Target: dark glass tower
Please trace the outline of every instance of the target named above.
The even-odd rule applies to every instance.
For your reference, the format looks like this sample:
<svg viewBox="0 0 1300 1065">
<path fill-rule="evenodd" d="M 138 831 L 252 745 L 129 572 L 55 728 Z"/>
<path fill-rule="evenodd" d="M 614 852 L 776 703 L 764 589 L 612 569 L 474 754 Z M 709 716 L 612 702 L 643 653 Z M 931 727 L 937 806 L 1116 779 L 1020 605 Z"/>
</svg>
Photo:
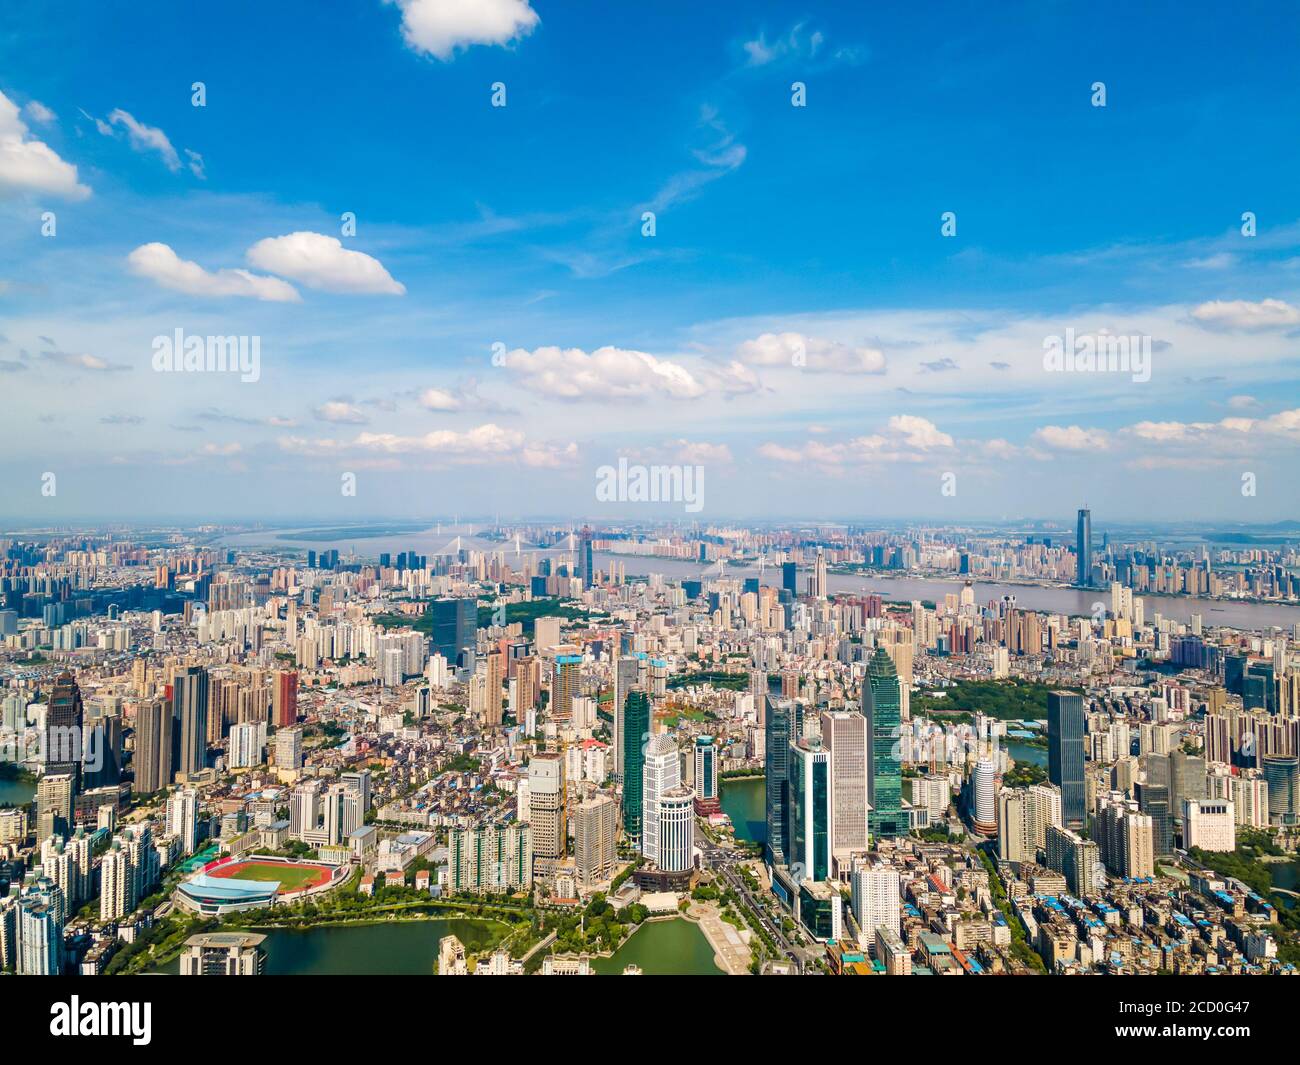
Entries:
<svg viewBox="0 0 1300 1065">
<path fill-rule="evenodd" d="M 209 674 L 205 668 L 194 666 L 177 675 L 173 683 L 172 716 L 173 767 L 176 773 L 193 774 L 205 768 L 207 748 L 207 722 L 209 695 Z"/>
<path fill-rule="evenodd" d="M 786 591 L 794 598 L 798 598 L 797 583 L 797 567 L 796 563 L 792 561 L 782 563 L 782 588 Z"/>
<path fill-rule="evenodd" d="M 452 599 L 436 599 L 430 606 L 432 617 L 432 646 L 434 652 L 443 656 L 451 667 L 457 666 L 462 651 L 467 649 L 473 650 L 476 646 L 477 612 L 476 600 L 470 598 Z"/>
<path fill-rule="evenodd" d="M 593 548 L 593 534 L 589 527 L 584 526 L 579 536 L 578 575 L 582 582 L 584 588 L 590 588 L 594 581 Z"/>
<path fill-rule="evenodd" d="M 1077 517 L 1077 586 L 1084 588 L 1091 587 L 1092 579 L 1091 571 L 1092 567 L 1092 541 L 1090 509 L 1079 509 Z"/>
<path fill-rule="evenodd" d="M 765 736 L 766 816 L 767 839 L 765 846 L 765 859 L 770 866 L 787 864 L 788 774 L 791 741 L 794 735 L 794 704 L 789 700 L 772 700 L 769 695 L 766 716 Z"/>
<path fill-rule="evenodd" d="M 1082 694 L 1054 690 L 1048 694 L 1048 773 L 1050 782 L 1060 788 L 1062 793 L 1062 817 L 1067 827 L 1078 828 L 1083 826 L 1086 813 L 1084 778 L 1084 713 Z"/>
<path fill-rule="evenodd" d="M 84 713 L 81 694 L 71 672 L 63 672 L 56 680 L 49 698 L 45 722 L 44 746 L 41 755 L 44 774 L 66 774 L 72 776 L 75 793 L 78 785 L 82 752 L 80 739 Z"/>
<path fill-rule="evenodd" d="M 883 647 L 877 647 L 869 663 L 863 698 L 870 748 L 868 766 L 869 831 L 872 837 L 879 838 L 904 836 L 910 829 L 907 816 L 902 809 L 900 742 L 901 713 L 899 681 L 894 663 Z"/>
<path fill-rule="evenodd" d="M 644 749 L 650 734 L 650 699 L 646 692 L 632 691 L 627 694 L 624 708 L 622 737 L 623 749 L 623 815 L 624 831 L 628 837 L 639 840 L 642 833 L 643 805 Z"/>
</svg>

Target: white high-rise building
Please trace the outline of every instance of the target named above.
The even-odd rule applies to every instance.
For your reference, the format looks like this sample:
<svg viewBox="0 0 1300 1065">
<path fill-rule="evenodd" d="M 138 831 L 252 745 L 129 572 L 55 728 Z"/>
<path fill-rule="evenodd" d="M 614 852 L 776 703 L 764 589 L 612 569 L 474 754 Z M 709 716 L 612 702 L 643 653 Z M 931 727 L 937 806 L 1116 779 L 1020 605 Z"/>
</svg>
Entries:
<svg viewBox="0 0 1300 1065">
<path fill-rule="evenodd" d="M 115 840 L 102 858 L 100 869 L 101 880 L 100 893 L 100 919 L 105 921 L 122 919 L 134 909 L 134 875 L 129 853 L 122 845 L 121 840 Z"/>
<path fill-rule="evenodd" d="M 851 907 L 860 932 L 860 946 L 874 945 L 877 929 L 885 928 L 897 934 L 901 924 L 900 874 L 896 868 L 886 865 L 869 865 L 864 862 L 856 862 L 851 875 Z"/>
<path fill-rule="evenodd" d="M 695 791 L 688 786 L 678 785 L 661 792 L 657 797 L 656 812 L 658 847 L 657 867 L 666 872 L 683 872 L 692 868 L 694 851 L 694 809 Z"/>
<path fill-rule="evenodd" d="M 643 773 L 642 836 L 642 853 L 649 860 L 662 867 L 659 835 L 661 822 L 659 811 L 660 798 L 665 793 L 681 785 L 681 762 L 678 748 L 670 736 L 660 733 L 651 737 L 646 746 Z"/>
<path fill-rule="evenodd" d="M 832 798 L 831 813 L 832 852 L 841 860 L 853 853 L 868 850 L 867 720 L 860 712 L 824 712 L 821 716 L 822 745 L 830 753 Z"/>
<path fill-rule="evenodd" d="M 229 736 L 228 765 L 230 769 L 251 768 L 261 763 L 266 745 L 266 721 L 238 723 L 231 727 Z"/>
<path fill-rule="evenodd" d="M 994 836 L 997 831 L 996 776 L 996 766 L 991 759 L 980 759 L 974 769 L 971 783 L 973 803 L 972 811 L 975 830 L 985 836 Z"/>
<path fill-rule="evenodd" d="M 168 834 L 179 838 L 184 854 L 192 854 L 196 850 L 198 839 L 198 792 L 192 789 L 182 789 L 169 796 L 166 807 L 166 829 Z"/>
<path fill-rule="evenodd" d="M 1230 852 L 1235 850 L 1235 838 L 1236 816 L 1232 801 L 1185 799 L 1183 803 L 1183 827 L 1185 847 L 1189 850 L 1195 846 L 1205 851 Z"/>
</svg>

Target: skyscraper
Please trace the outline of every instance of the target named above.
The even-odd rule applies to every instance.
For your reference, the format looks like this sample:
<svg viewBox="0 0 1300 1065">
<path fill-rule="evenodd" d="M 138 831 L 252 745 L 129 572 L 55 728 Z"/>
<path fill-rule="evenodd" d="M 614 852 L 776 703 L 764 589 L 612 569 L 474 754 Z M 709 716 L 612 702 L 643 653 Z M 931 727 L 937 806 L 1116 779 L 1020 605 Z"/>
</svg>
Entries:
<svg viewBox="0 0 1300 1065">
<path fill-rule="evenodd" d="M 1062 815 L 1065 827 L 1082 828 L 1086 814 L 1084 775 L 1084 708 L 1082 694 L 1063 691 L 1053 691 L 1048 694 L 1048 774 L 1050 782 L 1062 789 Z"/>
<path fill-rule="evenodd" d="M 720 811 L 720 799 L 718 785 L 717 747 L 712 736 L 697 736 L 693 749 L 693 783 L 695 792 L 696 812 L 705 816 Z"/>
<path fill-rule="evenodd" d="M 634 656 L 623 656 L 616 660 L 614 670 L 614 703 L 613 742 L 615 750 L 615 775 L 622 780 L 625 754 L 623 740 L 625 728 L 625 707 L 627 695 L 637 688 L 639 675 L 639 659 Z"/>
<path fill-rule="evenodd" d="M 822 742 L 831 757 L 832 807 L 832 852 L 839 857 L 846 857 L 855 851 L 864 851 L 868 848 L 867 721 L 859 712 L 822 712 L 821 719 Z"/>
<path fill-rule="evenodd" d="M 175 773 L 194 774 L 203 769 L 206 763 L 206 738 L 209 688 L 209 674 L 205 668 L 196 666 L 188 668 L 174 678 L 172 699 L 173 763 Z"/>
<path fill-rule="evenodd" d="M 643 826 L 644 745 L 650 737 L 650 700 L 646 692 L 632 690 L 627 696 L 624 709 L 623 748 L 623 830 L 630 840 L 640 841 Z"/>
<path fill-rule="evenodd" d="M 910 830 L 909 819 L 902 809 L 901 788 L 900 730 L 901 720 L 899 679 L 893 660 L 883 647 L 877 647 L 869 663 L 863 693 L 871 750 L 868 766 L 868 800 L 871 806 L 869 821 L 872 836 L 878 838 L 904 836 Z"/>
<path fill-rule="evenodd" d="M 133 791 L 139 795 L 155 793 L 170 784 L 173 776 L 173 741 L 172 737 L 173 719 L 171 706 L 158 699 L 143 699 L 136 703 L 134 752 L 132 758 L 134 773 Z"/>
<path fill-rule="evenodd" d="M 650 737 L 646 744 L 643 763 L 641 852 L 650 861 L 658 864 L 661 858 L 660 839 L 660 799 L 663 794 L 681 786 L 681 760 L 677 745 L 669 735 L 660 733 Z"/>
<path fill-rule="evenodd" d="M 539 753 L 528 763 L 529 817 L 532 832 L 531 839 L 533 857 L 554 863 L 565 855 L 567 840 L 564 805 L 564 763 L 558 753 Z"/>
<path fill-rule="evenodd" d="M 609 880 L 612 874 L 617 855 L 615 845 L 617 821 L 617 805 L 610 796 L 597 796 L 579 803 L 574 811 L 575 831 L 575 867 L 579 883 L 586 886 Z"/>
<path fill-rule="evenodd" d="M 821 748 L 820 740 L 801 740 L 790 746 L 788 773 L 790 864 L 792 871 L 799 868 L 802 878 L 817 881 L 827 880 L 831 875 L 831 769 L 829 752 Z"/>
<path fill-rule="evenodd" d="M 797 579 L 797 564 L 792 561 L 782 562 L 782 589 L 790 594 L 791 598 L 798 598 Z"/>
<path fill-rule="evenodd" d="M 1079 509 L 1077 516 L 1077 535 L 1076 539 L 1077 575 L 1076 584 L 1082 588 L 1092 587 L 1092 547 L 1091 518 L 1089 509 Z"/>
<path fill-rule="evenodd" d="M 574 697 L 581 694 L 581 677 L 582 657 L 578 655 L 561 655 L 556 658 L 550 710 L 551 716 L 558 721 L 568 722 L 572 717 Z"/>
<path fill-rule="evenodd" d="M 466 649 L 473 651 L 476 645 L 477 619 L 477 604 L 474 598 L 444 598 L 433 601 L 429 608 L 432 619 L 431 639 L 433 651 L 443 656 L 451 667 L 455 667 L 460 661 L 461 655 Z"/>
<path fill-rule="evenodd" d="M 45 773 L 71 774 L 75 789 L 79 781 L 80 766 L 82 754 L 81 731 L 83 724 L 83 707 L 80 691 L 71 672 L 64 672 L 56 679 L 48 702 L 41 758 Z"/>
<path fill-rule="evenodd" d="M 766 836 L 765 859 L 770 866 L 785 865 L 787 860 L 788 775 L 789 753 L 791 742 L 794 737 L 794 702 L 786 699 L 774 700 L 768 695 L 765 732 Z"/>
<path fill-rule="evenodd" d="M 687 786 L 679 785 L 660 794 L 657 813 L 659 846 L 657 863 L 660 870 L 666 872 L 683 872 L 692 868 L 694 847 L 694 790 Z"/>
<path fill-rule="evenodd" d="M 594 581 L 593 548 L 593 537 L 592 530 L 584 525 L 579 537 L 578 564 L 578 575 L 582 582 L 584 590 L 590 588 Z"/>
<path fill-rule="evenodd" d="M 277 671 L 273 693 L 273 720 L 276 728 L 284 728 L 294 725 L 297 719 L 298 673 L 291 670 Z"/>
</svg>

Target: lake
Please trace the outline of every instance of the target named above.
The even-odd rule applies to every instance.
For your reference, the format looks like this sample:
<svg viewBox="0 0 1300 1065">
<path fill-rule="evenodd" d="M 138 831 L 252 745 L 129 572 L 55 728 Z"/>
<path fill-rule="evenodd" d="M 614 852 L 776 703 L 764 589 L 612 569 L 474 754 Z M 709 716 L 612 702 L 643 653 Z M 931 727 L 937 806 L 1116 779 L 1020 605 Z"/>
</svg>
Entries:
<svg viewBox="0 0 1300 1065">
<path fill-rule="evenodd" d="M 714 950 L 697 924 L 682 917 L 669 920 L 644 923 L 610 958 L 593 958 L 592 967 L 598 974 L 619 975 L 627 965 L 634 964 L 640 967 L 645 975 L 724 975 L 714 962 Z"/>
</svg>

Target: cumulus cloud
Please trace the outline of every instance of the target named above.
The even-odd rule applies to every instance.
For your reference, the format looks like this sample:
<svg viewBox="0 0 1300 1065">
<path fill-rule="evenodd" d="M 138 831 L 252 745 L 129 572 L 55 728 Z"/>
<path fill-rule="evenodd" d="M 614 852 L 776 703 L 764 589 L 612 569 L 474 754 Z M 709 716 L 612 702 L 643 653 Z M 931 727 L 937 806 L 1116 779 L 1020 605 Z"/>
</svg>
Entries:
<svg viewBox="0 0 1300 1065">
<path fill-rule="evenodd" d="M 414 51 L 431 55 L 443 61 L 449 60 L 456 52 L 477 45 L 506 45 L 530 34 L 541 20 L 527 0 L 385 0 L 398 6 L 402 16 L 401 31 L 406 44 Z"/>
<path fill-rule="evenodd" d="M 532 391 L 554 398 L 574 401 L 588 399 L 641 400 L 649 398 L 695 399 L 711 393 L 738 394 L 758 390 L 758 379 L 742 364 L 735 361 L 720 369 L 711 367 L 689 368 L 683 364 L 638 351 L 605 346 L 589 353 L 577 348 L 563 349 L 551 346 L 533 350 L 515 349 L 502 356 L 501 365 L 514 374 Z"/>
<path fill-rule="evenodd" d="M 314 409 L 314 415 L 319 420 L 335 423 L 346 424 L 366 424 L 370 419 L 356 406 L 346 401 L 337 400 L 325 402 Z"/>
<path fill-rule="evenodd" d="M 890 418 L 882 431 L 841 442 L 826 442 L 813 438 L 794 447 L 771 442 L 760 445 L 759 455 L 776 462 L 791 465 L 812 465 L 826 472 L 836 472 L 871 464 L 924 462 L 932 452 L 953 448 L 954 439 L 927 419 L 913 415 L 897 415 Z"/>
<path fill-rule="evenodd" d="M 157 242 L 138 246 L 126 258 L 132 273 L 151 280 L 163 287 L 195 296 L 226 297 L 243 297 L 275 302 L 294 302 L 300 299 L 298 292 L 286 282 L 278 278 L 257 275 L 242 269 L 222 269 L 215 272 L 208 271 L 195 262 L 181 259 L 170 246 Z"/>
<path fill-rule="evenodd" d="M 0 92 L 0 194 L 42 193 L 70 200 L 83 200 L 92 194 L 89 187 L 78 182 L 77 167 L 68 163 L 42 141 L 29 138 L 27 126 L 20 116 L 18 106 Z M 33 105 L 28 104 L 29 116 Z"/>
<path fill-rule="evenodd" d="M 766 333 L 740 344 L 736 350 L 736 356 L 743 363 L 756 366 L 771 367 L 782 366 L 800 368 L 810 372 L 853 374 L 881 374 L 885 372 L 886 360 L 882 352 L 873 348 L 853 346 L 796 332 Z"/>
<path fill-rule="evenodd" d="M 1300 324 L 1300 310 L 1284 301 L 1270 298 L 1255 302 L 1242 300 L 1226 301 L 1212 301 L 1200 304 L 1192 312 L 1192 317 L 1207 327 L 1227 330 L 1256 331 L 1294 327 Z"/>
<path fill-rule="evenodd" d="M 1060 451 L 1084 451 L 1105 450 L 1109 444 L 1109 438 L 1103 430 L 1086 429 L 1074 425 L 1069 427 L 1045 426 L 1035 431 L 1033 438 L 1036 442 L 1050 449 Z"/>
<path fill-rule="evenodd" d="M 949 448 L 953 446 L 953 440 L 951 436 L 940 431 L 935 424 L 926 419 L 912 415 L 898 415 L 890 418 L 888 422 L 888 428 L 891 433 L 902 437 L 907 446 L 921 450 L 929 450 L 937 448 Z"/>
<path fill-rule="evenodd" d="M 336 293 L 388 294 L 404 295 L 406 288 L 394 279 L 378 260 L 364 253 L 345 248 L 337 238 L 313 232 L 301 231 L 283 236 L 263 239 L 248 249 L 247 258 L 254 267 L 301 282 L 308 287 Z"/>
</svg>

